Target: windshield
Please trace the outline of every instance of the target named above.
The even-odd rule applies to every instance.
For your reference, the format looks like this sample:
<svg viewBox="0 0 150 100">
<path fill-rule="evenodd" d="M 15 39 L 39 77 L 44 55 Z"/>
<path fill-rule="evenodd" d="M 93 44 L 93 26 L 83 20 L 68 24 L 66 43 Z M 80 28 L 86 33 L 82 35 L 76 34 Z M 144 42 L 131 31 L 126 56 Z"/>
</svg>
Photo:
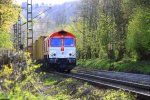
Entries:
<svg viewBox="0 0 150 100">
<path fill-rule="evenodd" d="M 74 39 L 72 38 L 64 38 L 64 46 L 69 47 L 75 46 L 74 45 Z"/>
<path fill-rule="evenodd" d="M 59 38 L 51 38 L 50 43 L 51 46 L 54 47 L 60 47 L 61 45 L 61 39 Z"/>
</svg>

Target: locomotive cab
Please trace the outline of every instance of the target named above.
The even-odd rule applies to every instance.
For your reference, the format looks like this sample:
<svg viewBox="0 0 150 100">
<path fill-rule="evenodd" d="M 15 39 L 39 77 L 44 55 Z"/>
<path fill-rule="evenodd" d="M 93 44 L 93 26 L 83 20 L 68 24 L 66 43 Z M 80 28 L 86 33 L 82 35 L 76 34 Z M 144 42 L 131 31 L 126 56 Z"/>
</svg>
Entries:
<svg viewBox="0 0 150 100">
<path fill-rule="evenodd" d="M 49 63 L 49 67 L 53 68 L 59 71 L 68 71 L 68 72 L 76 66 L 76 39 L 74 35 L 68 32 L 62 30 L 62 31 L 57 32 L 52 34 L 47 38 L 45 40 L 45 44 L 47 47 L 46 46 L 47 52 L 46 50 L 47 54 L 45 57 L 47 58 L 47 59 Z"/>
</svg>

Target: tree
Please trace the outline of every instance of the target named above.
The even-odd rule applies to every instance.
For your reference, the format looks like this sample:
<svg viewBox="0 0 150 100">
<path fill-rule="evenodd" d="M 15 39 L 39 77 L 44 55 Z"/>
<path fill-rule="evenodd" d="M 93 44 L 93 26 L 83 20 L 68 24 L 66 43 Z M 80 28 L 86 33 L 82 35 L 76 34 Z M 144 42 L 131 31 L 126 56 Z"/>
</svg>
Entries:
<svg viewBox="0 0 150 100">
<path fill-rule="evenodd" d="M 144 34 L 149 31 L 149 10 L 150 6 L 147 5 L 150 4 L 150 0 L 98 0 L 83 0 L 81 1 L 80 10 L 80 14 L 78 15 L 79 19 L 75 28 L 79 26 L 80 26 L 79 31 L 81 35 L 77 35 L 82 38 L 82 42 L 79 43 L 80 47 L 79 51 L 80 55 L 81 58 L 86 59 L 100 58 L 104 59 L 105 58 L 114 59 L 118 61 L 122 60 L 124 57 L 133 55 L 129 53 L 134 53 L 130 50 L 132 49 L 137 53 L 138 57 L 143 59 L 143 57 L 147 56 L 146 60 L 148 57 L 149 59 L 149 39 L 148 37 L 144 35 L 145 36 L 137 35 L 140 33 L 135 31 L 135 29 L 137 29 Z M 140 17 L 137 13 L 138 13 L 138 8 L 143 9 L 139 12 L 141 13 Z M 140 37 L 143 38 L 140 40 L 136 40 Z M 141 52 L 143 51 L 143 46 L 144 48 L 145 53 Z M 135 47 L 139 46 L 139 48 L 135 48 Z M 144 11 L 146 11 L 145 15 Z M 136 41 L 140 41 L 140 43 L 138 42 Z"/>
<path fill-rule="evenodd" d="M 144 9 L 140 7 L 138 7 L 137 9 L 136 7 L 135 13 L 133 15 L 133 19 L 131 20 L 129 25 L 128 28 L 129 29 L 128 32 L 127 46 L 129 51 L 134 51 L 137 55 L 137 59 L 142 60 L 150 60 L 150 8 L 144 7 Z"/>
<path fill-rule="evenodd" d="M 12 0 L 1 0 L 0 3 L 0 48 L 7 48 L 12 49 L 13 46 L 12 45 L 11 39 L 9 34 L 6 33 L 9 33 L 10 29 L 11 26 L 17 21 L 19 14 L 20 10 L 19 6 L 16 5 L 12 3 Z"/>
<path fill-rule="evenodd" d="M 17 21 L 19 14 L 20 10 L 19 6 L 16 5 L 12 3 L 12 0 L 1 0 L 0 3 L 0 32 L 8 32 L 11 26 Z"/>
</svg>

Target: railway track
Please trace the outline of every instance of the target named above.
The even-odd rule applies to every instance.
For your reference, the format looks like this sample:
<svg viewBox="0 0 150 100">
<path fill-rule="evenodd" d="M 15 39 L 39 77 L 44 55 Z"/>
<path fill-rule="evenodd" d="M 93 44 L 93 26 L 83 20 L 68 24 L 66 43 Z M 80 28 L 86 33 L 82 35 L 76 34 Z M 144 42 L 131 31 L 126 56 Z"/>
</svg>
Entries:
<svg viewBox="0 0 150 100">
<path fill-rule="evenodd" d="M 106 88 L 121 89 L 125 91 L 131 92 L 132 93 L 137 94 L 138 98 L 146 100 L 149 100 L 150 98 L 150 85 L 148 84 L 142 84 L 128 81 L 112 78 L 107 77 L 99 75 L 95 73 L 93 73 L 89 71 L 87 72 L 82 71 L 80 72 L 67 74 L 65 73 L 60 73 L 56 72 L 54 73 L 62 76 L 63 76 L 75 78 L 81 80 L 86 81 L 92 84 L 97 86 L 101 86 Z"/>
<path fill-rule="evenodd" d="M 85 70 L 87 71 L 82 70 L 78 70 L 78 73 L 89 73 L 93 75 L 96 75 L 106 77 L 113 79 L 122 80 L 122 81 L 126 81 L 130 82 L 135 83 L 146 85 L 149 85 L 150 87 L 150 75 L 136 74 L 130 73 L 120 72 L 110 71 L 100 70 L 102 71 L 98 70 L 92 70 L 94 71 Z"/>
</svg>

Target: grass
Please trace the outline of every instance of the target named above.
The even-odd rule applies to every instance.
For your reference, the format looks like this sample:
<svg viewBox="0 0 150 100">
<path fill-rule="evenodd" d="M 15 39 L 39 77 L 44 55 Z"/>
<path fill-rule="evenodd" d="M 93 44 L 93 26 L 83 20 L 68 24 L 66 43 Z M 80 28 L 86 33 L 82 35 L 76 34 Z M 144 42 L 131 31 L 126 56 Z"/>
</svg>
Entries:
<svg viewBox="0 0 150 100">
<path fill-rule="evenodd" d="M 48 83 L 51 83 L 45 85 L 50 88 L 46 92 L 52 95 L 55 99 L 56 100 L 136 100 L 136 96 L 133 95 L 128 92 L 126 92 L 122 90 L 116 90 L 100 88 L 93 87 L 93 86 L 85 82 L 80 81 L 75 79 L 69 78 L 63 78 L 60 76 L 59 76 L 52 74 L 46 74 L 42 76 L 44 80 L 42 80 L 44 83 L 48 81 L 53 81 Z M 51 84 L 52 83 L 54 84 Z"/>
<path fill-rule="evenodd" d="M 126 72 L 137 73 L 146 74 L 150 74 L 150 61 L 138 61 L 124 60 L 116 62 L 113 62 L 107 59 L 105 60 L 96 59 L 92 59 L 86 60 L 80 59 L 77 64 L 80 66 L 84 67 L 85 68 L 94 69 L 92 68 L 96 69 L 105 70 L 117 71 Z"/>
</svg>

